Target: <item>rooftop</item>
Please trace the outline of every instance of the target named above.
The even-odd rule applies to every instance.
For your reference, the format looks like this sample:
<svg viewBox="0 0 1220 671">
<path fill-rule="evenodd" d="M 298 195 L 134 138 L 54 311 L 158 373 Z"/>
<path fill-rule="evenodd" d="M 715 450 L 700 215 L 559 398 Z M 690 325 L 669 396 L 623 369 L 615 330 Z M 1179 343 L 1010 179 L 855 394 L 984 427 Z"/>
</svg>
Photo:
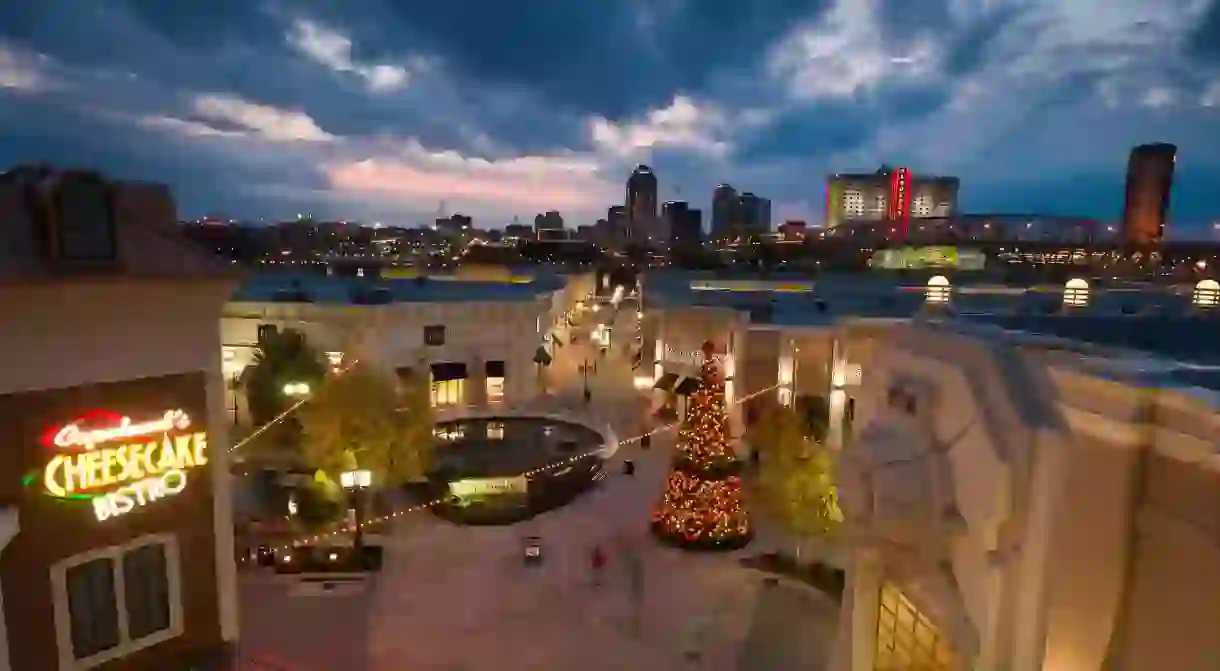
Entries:
<svg viewBox="0 0 1220 671">
<path fill-rule="evenodd" d="M 352 305 L 357 304 L 423 303 L 514 301 L 533 301 L 541 294 L 562 290 L 565 281 L 563 277 L 544 275 L 518 282 L 498 281 L 455 280 L 424 277 L 392 279 L 328 276 L 304 273 L 272 273 L 253 276 L 238 289 L 232 300 L 236 302 L 266 302 Z"/>
<path fill-rule="evenodd" d="M 1064 310 L 1064 286 L 1045 284 L 1017 285 L 997 283 L 972 283 L 954 278 L 951 300 L 953 322 L 1046 337 L 1065 343 L 1086 343 L 1128 352 L 1137 351 L 1172 359 L 1175 379 L 1195 379 L 1205 387 L 1220 383 L 1220 369 L 1213 371 L 1210 366 L 1220 366 L 1220 307 L 1206 311 L 1192 306 L 1193 285 L 1126 285 L 1090 289 L 1087 305 Z M 645 286 L 645 306 L 665 308 L 700 307 L 730 309 L 748 314 L 751 324 L 760 327 L 829 327 L 845 319 L 911 319 L 927 313 L 926 284 L 890 275 L 854 274 L 847 276 L 826 275 L 815 280 L 783 276 L 719 279 L 709 276 L 672 274 L 656 279 L 649 274 Z"/>
</svg>

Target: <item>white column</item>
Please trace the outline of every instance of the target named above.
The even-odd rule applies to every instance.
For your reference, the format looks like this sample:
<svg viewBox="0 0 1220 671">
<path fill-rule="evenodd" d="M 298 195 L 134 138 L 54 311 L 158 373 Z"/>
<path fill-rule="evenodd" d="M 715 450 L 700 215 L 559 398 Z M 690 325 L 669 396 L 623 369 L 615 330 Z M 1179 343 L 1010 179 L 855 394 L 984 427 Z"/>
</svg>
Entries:
<svg viewBox="0 0 1220 671">
<path fill-rule="evenodd" d="M 857 549 L 848 568 L 848 587 L 851 591 L 850 598 L 844 599 L 842 607 L 850 609 L 850 640 L 846 642 L 850 651 L 850 662 L 847 667 L 853 671 L 873 671 L 875 659 L 877 623 L 880 604 L 880 592 L 883 571 L 880 558 L 874 551 Z"/>
<path fill-rule="evenodd" d="M 831 385 L 828 395 L 828 421 L 827 444 L 834 448 L 841 448 L 843 443 L 843 427 L 846 404 L 847 363 L 841 340 L 836 335 L 832 343 L 831 370 Z"/>
<path fill-rule="evenodd" d="M 239 612 L 233 528 L 232 483 L 229 427 L 231 426 L 224 403 L 224 378 L 219 365 L 213 365 L 205 377 L 205 387 L 208 406 L 208 427 L 210 436 L 209 463 L 213 494 L 213 522 L 215 541 L 216 586 L 221 637 L 225 642 L 236 642 L 239 636 Z"/>
<path fill-rule="evenodd" d="M 7 506 L 0 509 L 0 553 L 19 532 L 19 509 L 15 506 Z M 2 589 L 0 591 L 0 671 L 11 671 L 13 667 L 8 644 L 6 620 L 4 614 Z M 48 576 L 44 575 L 41 579 L 46 580 Z"/>
<path fill-rule="evenodd" d="M 790 339 L 781 344 L 781 352 L 778 360 L 777 383 L 776 395 L 781 406 L 786 407 L 792 407 L 795 391 L 795 343 Z"/>
</svg>

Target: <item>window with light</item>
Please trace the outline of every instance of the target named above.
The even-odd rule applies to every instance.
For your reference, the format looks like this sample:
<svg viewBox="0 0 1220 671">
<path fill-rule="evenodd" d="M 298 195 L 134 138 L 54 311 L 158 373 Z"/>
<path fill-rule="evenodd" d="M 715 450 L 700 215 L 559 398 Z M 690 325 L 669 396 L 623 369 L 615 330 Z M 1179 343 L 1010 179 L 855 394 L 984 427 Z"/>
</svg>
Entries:
<svg viewBox="0 0 1220 671">
<path fill-rule="evenodd" d="M 878 618 L 877 640 L 874 671 L 905 671 L 911 669 L 925 669 L 929 671 L 952 671 L 955 667 L 956 655 L 951 646 L 939 630 L 901 591 L 891 584 L 882 586 Z"/>
<path fill-rule="evenodd" d="M 431 401 L 433 407 L 456 405 L 464 403 L 465 396 L 464 387 L 465 380 L 461 379 L 456 380 L 436 381 L 434 380 L 431 385 Z"/>
<path fill-rule="evenodd" d="M 496 402 L 500 401 L 504 398 L 505 390 L 505 381 L 503 377 L 490 377 L 486 379 L 486 394 L 489 402 Z"/>
</svg>

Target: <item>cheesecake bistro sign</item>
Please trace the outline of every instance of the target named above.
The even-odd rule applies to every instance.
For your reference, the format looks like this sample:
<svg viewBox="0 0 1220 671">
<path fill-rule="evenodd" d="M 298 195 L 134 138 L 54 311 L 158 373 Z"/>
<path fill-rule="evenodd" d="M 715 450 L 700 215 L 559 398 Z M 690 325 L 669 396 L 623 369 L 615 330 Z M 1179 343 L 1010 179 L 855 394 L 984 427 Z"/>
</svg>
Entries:
<svg viewBox="0 0 1220 671">
<path fill-rule="evenodd" d="M 44 442 L 54 455 L 44 469 L 43 486 L 46 494 L 55 498 L 90 500 L 96 517 L 100 521 L 121 516 L 166 497 L 180 493 L 187 485 L 188 471 L 208 464 L 207 433 L 193 430 L 191 418 L 183 410 L 167 410 L 154 418 L 142 421 L 108 412 L 96 412 L 47 432 Z"/>
</svg>

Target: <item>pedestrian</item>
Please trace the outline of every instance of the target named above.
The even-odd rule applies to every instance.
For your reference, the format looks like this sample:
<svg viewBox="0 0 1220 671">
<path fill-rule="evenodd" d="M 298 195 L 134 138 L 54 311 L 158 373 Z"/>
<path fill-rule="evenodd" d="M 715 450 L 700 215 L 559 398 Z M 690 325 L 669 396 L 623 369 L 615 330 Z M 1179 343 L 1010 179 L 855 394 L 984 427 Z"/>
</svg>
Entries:
<svg viewBox="0 0 1220 671">
<path fill-rule="evenodd" d="M 608 560 L 604 550 L 600 544 L 595 544 L 592 549 L 590 560 L 593 577 L 593 583 L 596 587 L 601 585 L 601 577 Z"/>
</svg>

